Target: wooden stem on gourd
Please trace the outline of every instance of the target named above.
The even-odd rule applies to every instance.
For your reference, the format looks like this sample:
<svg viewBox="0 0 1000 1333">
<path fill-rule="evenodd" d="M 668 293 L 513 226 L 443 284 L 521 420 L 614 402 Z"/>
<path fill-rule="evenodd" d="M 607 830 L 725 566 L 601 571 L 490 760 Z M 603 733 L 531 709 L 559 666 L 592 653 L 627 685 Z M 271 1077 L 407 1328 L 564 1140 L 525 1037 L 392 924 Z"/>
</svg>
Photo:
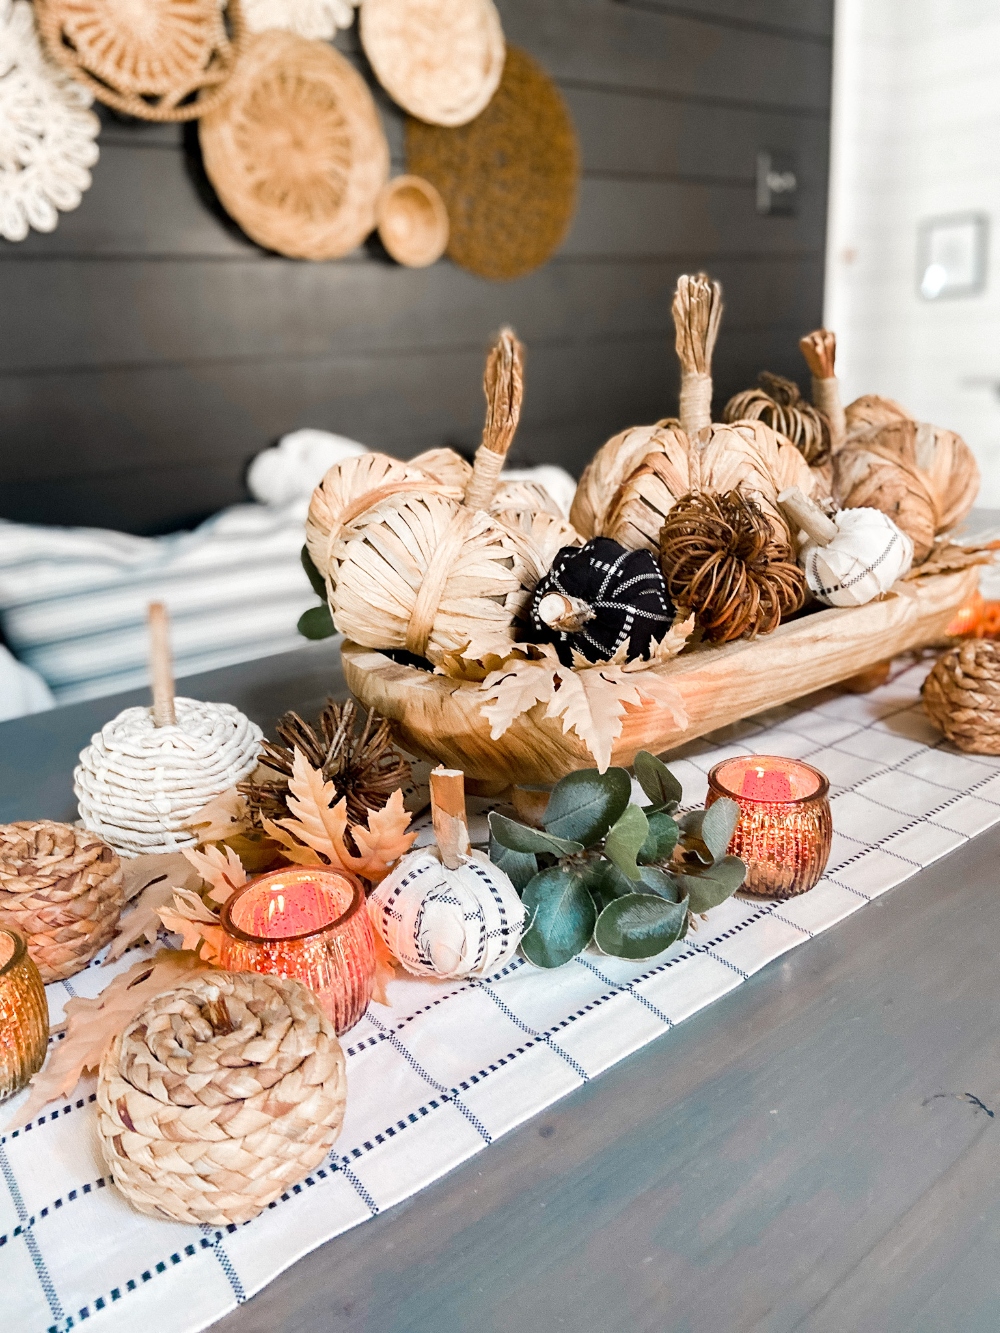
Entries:
<svg viewBox="0 0 1000 1333">
<path fill-rule="evenodd" d="M 778 503 L 789 522 L 793 534 L 799 530 L 804 530 L 811 539 L 821 546 L 827 546 L 838 534 L 839 530 L 836 524 L 811 500 L 797 487 L 790 487 L 779 493 L 777 497 Z"/>
<path fill-rule="evenodd" d="M 465 803 L 464 774 L 462 770 L 447 769 L 439 766 L 430 772 L 430 788 L 433 828 L 438 848 L 444 865 L 449 869 L 457 869 L 468 855 L 470 844 Z"/>
<path fill-rule="evenodd" d="M 680 414 L 681 428 L 693 440 L 699 431 L 711 425 L 712 384 L 711 373 L 712 358 L 723 308 L 721 286 L 702 272 L 694 276 L 683 275 L 679 278 L 672 306 L 676 334 L 675 347 L 681 365 Z"/>
<path fill-rule="evenodd" d="M 523 347 L 511 328 L 503 328 L 488 356 L 484 376 L 484 391 L 488 405 L 481 443 L 475 455 L 472 475 L 466 487 L 464 503 L 470 509 L 487 509 L 494 495 L 501 471 L 518 425 L 523 394 Z"/>
<path fill-rule="evenodd" d="M 169 631 L 169 620 L 167 610 L 162 602 L 153 602 L 148 605 L 149 645 L 149 661 L 153 701 L 151 714 L 156 727 L 177 725 L 174 701 L 174 686 Z"/>
<path fill-rule="evenodd" d="M 799 346 L 812 375 L 813 403 L 828 418 L 831 435 L 831 453 L 837 453 L 846 440 L 846 419 L 840 396 L 839 383 L 835 373 L 836 337 L 834 331 L 818 329 L 800 339 Z"/>
</svg>

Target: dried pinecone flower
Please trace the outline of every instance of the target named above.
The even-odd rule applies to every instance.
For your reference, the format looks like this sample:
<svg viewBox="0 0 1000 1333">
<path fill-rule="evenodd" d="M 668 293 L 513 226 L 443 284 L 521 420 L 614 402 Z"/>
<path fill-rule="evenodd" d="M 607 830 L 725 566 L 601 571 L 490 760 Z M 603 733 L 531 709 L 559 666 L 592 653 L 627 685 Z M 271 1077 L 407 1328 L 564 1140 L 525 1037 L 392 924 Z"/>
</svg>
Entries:
<svg viewBox="0 0 1000 1333">
<path fill-rule="evenodd" d="M 287 798 L 296 750 L 335 787 L 338 799 L 346 797 L 349 823 L 366 823 L 369 811 L 383 809 L 393 791 L 410 781 L 410 766 L 392 744 L 390 724 L 370 709 L 359 733 L 356 729 L 359 709 L 352 700 L 339 705 L 329 698 L 314 729 L 292 710 L 283 715 L 275 729 L 284 745 L 264 739 L 259 760 L 267 773 L 263 776 L 260 769 L 251 779 L 238 785 L 241 793 L 246 797 L 255 825 L 261 826 L 263 819 L 280 819 L 288 816 Z"/>
<path fill-rule="evenodd" d="M 680 500 L 666 515 L 660 538 L 661 564 L 673 604 L 692 610 L 706 642 L 721 643 L 771 632 L 782 619 L 803 607 L 807 586 L 789 545 L 776 539 L 773 528 L 756 502 L 733 490 L 723 494 L 692 493 Z"/>
</svg>

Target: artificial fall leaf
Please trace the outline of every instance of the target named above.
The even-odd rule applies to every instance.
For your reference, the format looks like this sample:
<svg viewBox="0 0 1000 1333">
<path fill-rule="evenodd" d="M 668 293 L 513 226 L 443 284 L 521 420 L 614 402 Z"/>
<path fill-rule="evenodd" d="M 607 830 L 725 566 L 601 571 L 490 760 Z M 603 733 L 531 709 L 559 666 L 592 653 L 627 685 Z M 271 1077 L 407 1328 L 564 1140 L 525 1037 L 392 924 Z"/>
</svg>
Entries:
<svg viewBox="0 0 1000 1333">
<path fill-rule="evenodd" d="M 533 655 L 534 645 L 526 645 L 522 648 L 515 648 L 504 656 L 493 653 L 487 653 L 477 658 L 468 658 L 464 656 L 464 650 L 445 652 L 435 668 L 435 674 L 440 674 L 462 681 L 481 683 L 492 673 L 502 669 L 506 663 L 515 660 L 527 660 Z"/>
<path fill-rule="evenodd" d="M 163 949 L 150 960 L 143 960 L 115 978 L 95 999 L 75 997 L 66 1003 L 66 1034 L 51 1050 L 43 1068 L 31 1081 L 31 1095 L 6 1128 L 12 1129 L 29 1121 L 51 1100 L 71 1096 L 84 1071 L 96 1069 L 109 1042 L 127 1026 L 153 997 L 187 979 L 210 969 L 206 962 L 191 952 Z"/>
<path fill-rule="evenodd" d="M 188 826 L 201 844 L 219 841 L 249 829 L 251 825 L 250 811 L 245 797 L 234 786 L 213 798 L 199 809 L 188 822 Z"/>
<path fill-rule="evenodd" d="M 610 765 L 613 745 L 621 732 L 627 707 L 642 708 L 647 702 L 667 710 L 676 726 L 684 728 L 689 720 L 678 689 L 651 669 L 640 670 L 621 659 L 595 665 L 582 659 L 571 669 L 563 666 L 552 648 L 542 661 L 511 664 L 487 678 L 482 687 L 488 697 L 481 710 L 491 726 L 491 739 L 499 739 L 516 718 L 538 704 L 546 704 L 544 717 L 562 720 L 563 732 L 575 731 L 593 756 L 601 773 Z"/>
<path fill-rule="evenodd" d="M 115 961 L 132 945 L 144 941 L 153 942 L 162 924 L 158 910 L 170 903 L 175 888 L 198 888 L 200 877 L 180 852 L 144 854 L 125 862 L 123 866 L 126 901 L 134 900 L 131 908 L 122 918 L 105 959 L 105 965 Z"/>
<path fill-rule="evenodd" d="M 219 962 L 223 938 L 223 931 L 217 915 L 208 908 L 198 893 L 192 890 L 178 889 L 173 892 L 171 904 L 157 909 L 160 919 L 167 930 L 182 936 L 181 950 L 194 952 L 207 963 Z"/>
<path fill-rule="evenodd" d="M 265 830 L 280 842 L 288 859 L 304 865 L 329 865 L 376 882 L 385 877 L 391 867 L 410 847 L 416 835 L 407 831 L 412 816 L 405 810 L 402 792 L 396 789 L 382 810 L 369 812 L 367 828 L 361 824 L 351 825 L 350 835 L 360 854 L 350 852 L 345 839 L 347 828 L 347 801 L 343 798 L 331 806 L 336 794 L 334 784 L 323 781 L 322 774 L 310 766 L 301 752 L 296 751 L 289 787 L 288 805 L 294 817 L 276 822 L 265 821 Z"/>
<path fill-rule="evenodd" d="M 247 875 L 241 860 L 231 847 L 226 847 L 225 854 L 219 847 L 209 847 L 200 852 L 190 848 L 182 848 L 182 854 L 201 880 L 212 886 L 208 896 L 212 901 L 222 905 L 236 890 L 247 884 Z"/>
</svg>

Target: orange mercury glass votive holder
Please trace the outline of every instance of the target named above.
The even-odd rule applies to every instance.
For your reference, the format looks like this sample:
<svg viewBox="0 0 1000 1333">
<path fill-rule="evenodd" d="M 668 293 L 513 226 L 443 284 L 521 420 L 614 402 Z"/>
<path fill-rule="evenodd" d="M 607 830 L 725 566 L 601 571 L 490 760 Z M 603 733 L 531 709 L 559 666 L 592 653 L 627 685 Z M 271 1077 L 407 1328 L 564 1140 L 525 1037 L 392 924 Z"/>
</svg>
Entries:
<svg viewBox="0 0 1000 1333">
<path fill-rule="evenodd" d="M 0 925 L 0 1102 L 19 1091 L 41 1067 L 45 1059 L 49 1034 L 48 1006 L 43 983 L 37 967 L 28 954 L 25 938 L 12 928 Z"/>
<path fill-rule="evenodd" d="M 234 893 L 221 909 L 223 937 L 219 963 L 228 970 L 258 972 L 297 979 L 314 992 L 339 1035 L 351 1028 L 363 1015 L 372 995 L 376 965 L 373 932 L 366 906 L 364 889 L 358 880 L 338 872 L 311 867 L 279 870 L 258 878 Z"/>
<path fill-rule="evenodd" d="M 805 892 L 814 886 L 825 869 L 831 848 L 832 828 L 828 778 L 805 762 L 782 757 L 749 755 L 723 761 L 710 771 L 707 806 L 725 795 L 740 805 L 740 816 L 728 851 L 744 860 L 748 869 L 742 892 L 782 900 Z"/>
</svg>

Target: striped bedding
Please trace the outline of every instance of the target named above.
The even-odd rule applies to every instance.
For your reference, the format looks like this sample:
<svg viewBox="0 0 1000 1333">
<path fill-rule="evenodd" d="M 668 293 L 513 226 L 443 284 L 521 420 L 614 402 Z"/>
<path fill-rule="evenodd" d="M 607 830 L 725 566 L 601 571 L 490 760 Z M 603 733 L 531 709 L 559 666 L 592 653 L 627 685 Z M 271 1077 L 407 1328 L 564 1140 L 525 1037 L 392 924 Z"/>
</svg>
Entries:
<svg viewBox="0 0 1000 1333">
<path fill-rule="evenodd" d="M 300 563 L 306 502 L 300 499 L 282 507 L 254 504 L 237 505 L 209 519 L 194 531 L 149 539 L 103 530 L 38 527 L 0 521 L 0 620 L 6 641 L 17 657 L 44 677 L 59 704 L 102 695 L 144 684 L 147 679 L 145 614 L 149 600 L 163 599 L 171 614 L 175 673 L 178 677 L 295 648 L 304 643 L 296 630 L 297 618 L 316 601 Z"/>
</svg>

